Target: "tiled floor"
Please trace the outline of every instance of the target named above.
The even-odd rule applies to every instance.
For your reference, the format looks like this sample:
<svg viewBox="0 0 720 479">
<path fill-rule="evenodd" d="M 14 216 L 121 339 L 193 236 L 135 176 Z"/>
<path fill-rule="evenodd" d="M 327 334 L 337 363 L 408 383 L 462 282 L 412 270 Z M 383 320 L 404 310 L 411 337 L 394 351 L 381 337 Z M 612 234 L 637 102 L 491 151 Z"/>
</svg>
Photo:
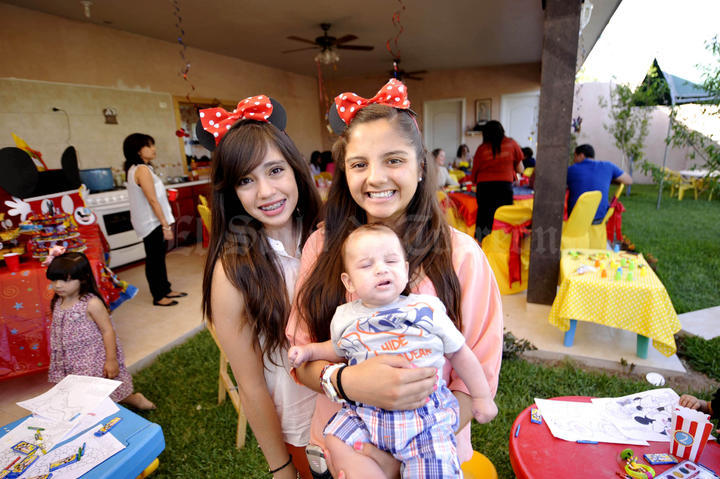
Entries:
<svg viewBox="0 0 720 479">
<path fill-rule="evenodd" d="M 204 250 L 198 247 L 176 249 L 168 255 L 168 273 L 175 290 L 188 292 L 190 296 L 180 299 L 180 305 L 166 308 L 152 306 L 142 264 L 119 273 L 120 278 L 139 287 L 140 292 L 136 297 L 122 305 L 113 313 L 118 335 L 125 351 L 126 363 L 132 372 L 150 364 L 156 355 L 173 347 L 202 328 L 200 306 Z M 607 367 L 619 367 L 621 358 L 636 365 L 638 370 L 653 370 L 668 374 L 685 372 L 676 355 L 667 359 L 650 346 L 648 359 L 640 359 L 635 355 L 636 335 L 630 332 L 582 322 L 578 325 L 573 346 L 569 348 L 563 346 L 563 332 L 547 323 L 550 306 L 527 304 L 525 293 L 503 297 L 505 328 L 516 336 L 530 341 L 539 349 L 528 354 L 549 358 L 569 356 L 594 366 Z M 25 410 L 15 405 L 15 402 L 40 394 L 49 388 L 45 374 L 41 373 L 0 382 L 0 425 L 28 414 Z M 692 333 L 713 336 L 720 335 L 720 314 L 719 307 L 681 315 L 681 322 L 693 325 Z"/>
</svg>

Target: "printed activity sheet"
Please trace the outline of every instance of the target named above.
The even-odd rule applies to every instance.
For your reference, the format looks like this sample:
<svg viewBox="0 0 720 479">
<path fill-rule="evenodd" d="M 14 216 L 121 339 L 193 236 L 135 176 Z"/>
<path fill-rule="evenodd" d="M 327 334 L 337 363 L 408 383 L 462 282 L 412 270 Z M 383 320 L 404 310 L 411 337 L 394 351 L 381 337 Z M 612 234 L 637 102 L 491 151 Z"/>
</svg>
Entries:
<svg viewBox="0 0 720 479">
<path fill-rule="evenodd" d="M 630 437 L 649 441 L 670 442 L 670 436 L 667 432 L 671 425 L 673 407 L 678 404 L 679 398 L 678 394 L 670 388 L 664 388 L 646 391 L 617 398 L 598 398 L 592 399 L 592 403 L 598 407 L 602 414 L 611 421 L 626 434 Z"/>
<path fill-rule="evenodd" d="M 69 375 L 47 392 L 33 398 L 16 403 L 20 406 L 31 411 L 35 415 L 55 421 L 70 421 L 81 415 L 92 411 L 120 385 L 120 381 L 87 376 Z"/>
<path fill-rule="evenodd" d="M 536 398 L 535 402 L 539 409 L 544 422 L 548 425 L 553 436 L 569 441 L 592 441 L 623 444 L 648 445 L 646 441 L 631 438 L 600 414 L 597 407 L 592 403 L 588 403 L 548 400 Z"/>
</svg>

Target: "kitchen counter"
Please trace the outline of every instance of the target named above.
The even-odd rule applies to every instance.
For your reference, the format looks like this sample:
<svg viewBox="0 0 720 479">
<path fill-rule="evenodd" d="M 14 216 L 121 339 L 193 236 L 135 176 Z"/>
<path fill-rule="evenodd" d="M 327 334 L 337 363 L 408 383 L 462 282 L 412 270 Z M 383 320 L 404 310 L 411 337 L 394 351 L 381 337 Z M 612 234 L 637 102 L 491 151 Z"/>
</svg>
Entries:
<svg viewBox="0 0 720 479">
<path fill-rule="evenodd" d="M 165 183 L 166 190 L 168 188 L 180 188 L 184 187 L 191 186 L 206 184 L 210 182 L 209 178 L 204 179 L 178 183 Z"/>
</svg>

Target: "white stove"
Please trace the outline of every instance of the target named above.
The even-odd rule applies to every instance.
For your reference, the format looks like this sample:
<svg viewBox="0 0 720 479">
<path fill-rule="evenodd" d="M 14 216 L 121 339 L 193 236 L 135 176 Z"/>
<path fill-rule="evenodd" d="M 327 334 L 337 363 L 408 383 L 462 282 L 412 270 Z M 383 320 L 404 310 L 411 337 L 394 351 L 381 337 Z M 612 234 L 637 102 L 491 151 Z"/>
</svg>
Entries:
<svg viewBox="0 0 720 479">
<path fill-rule="evenodd" d="M 130 205 L 127 190 L 123 188 L 104 192 L 90 194 L 86 200 L 86 205 L 95 213 L 98 223 L 110 246 L 110 256 L 109 267 L 113 267 L 125 265 L 145 258 L 145 252 L 142 240 L 135 233 L 130 220 Z"/>
</svg>

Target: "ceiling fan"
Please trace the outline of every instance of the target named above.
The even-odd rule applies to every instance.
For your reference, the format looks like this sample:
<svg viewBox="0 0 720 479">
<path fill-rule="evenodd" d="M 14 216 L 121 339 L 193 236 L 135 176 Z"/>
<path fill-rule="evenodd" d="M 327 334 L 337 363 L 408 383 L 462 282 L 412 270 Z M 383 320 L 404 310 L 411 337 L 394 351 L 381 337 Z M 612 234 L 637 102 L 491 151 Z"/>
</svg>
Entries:
<svg viewBox="0 0 720 479">
<path fill-rule="evenodd" d="M 419 70 L 415 71 L 407 72 L 400 68 L 400 58 L 393 58 L 393 69 L 388 72 L 391 79 L 392 78 L 396 78 L 401 81 L 407 79 L 420 81 L 424 79 L 416 75 L 426 74 L 428 70 Z"/>
<path fill-rule="evenodd" d="M 324 63 L 332 63 L 339 60 L 339 56 L 333 50 L 337 49 L 371 51 L 375 47 L 366 45 L 347 45 L 345 44 L 357 39 L 356 35 L 349 34 L 338 38 L 328 35 L 331 24 L 327 23 L 319 24 L 323 31 L 323 35 L 318 37 L 314 40 L 310 40 L 295 36 L 287 36 L 288 39 L 310 44 L 314 46 L 281 51 L 284 53 L 290 53 L 300 51 L 316 49 L 322 50 L 316 57 L 316 61 L 320 61 Z"/>
</svg>

